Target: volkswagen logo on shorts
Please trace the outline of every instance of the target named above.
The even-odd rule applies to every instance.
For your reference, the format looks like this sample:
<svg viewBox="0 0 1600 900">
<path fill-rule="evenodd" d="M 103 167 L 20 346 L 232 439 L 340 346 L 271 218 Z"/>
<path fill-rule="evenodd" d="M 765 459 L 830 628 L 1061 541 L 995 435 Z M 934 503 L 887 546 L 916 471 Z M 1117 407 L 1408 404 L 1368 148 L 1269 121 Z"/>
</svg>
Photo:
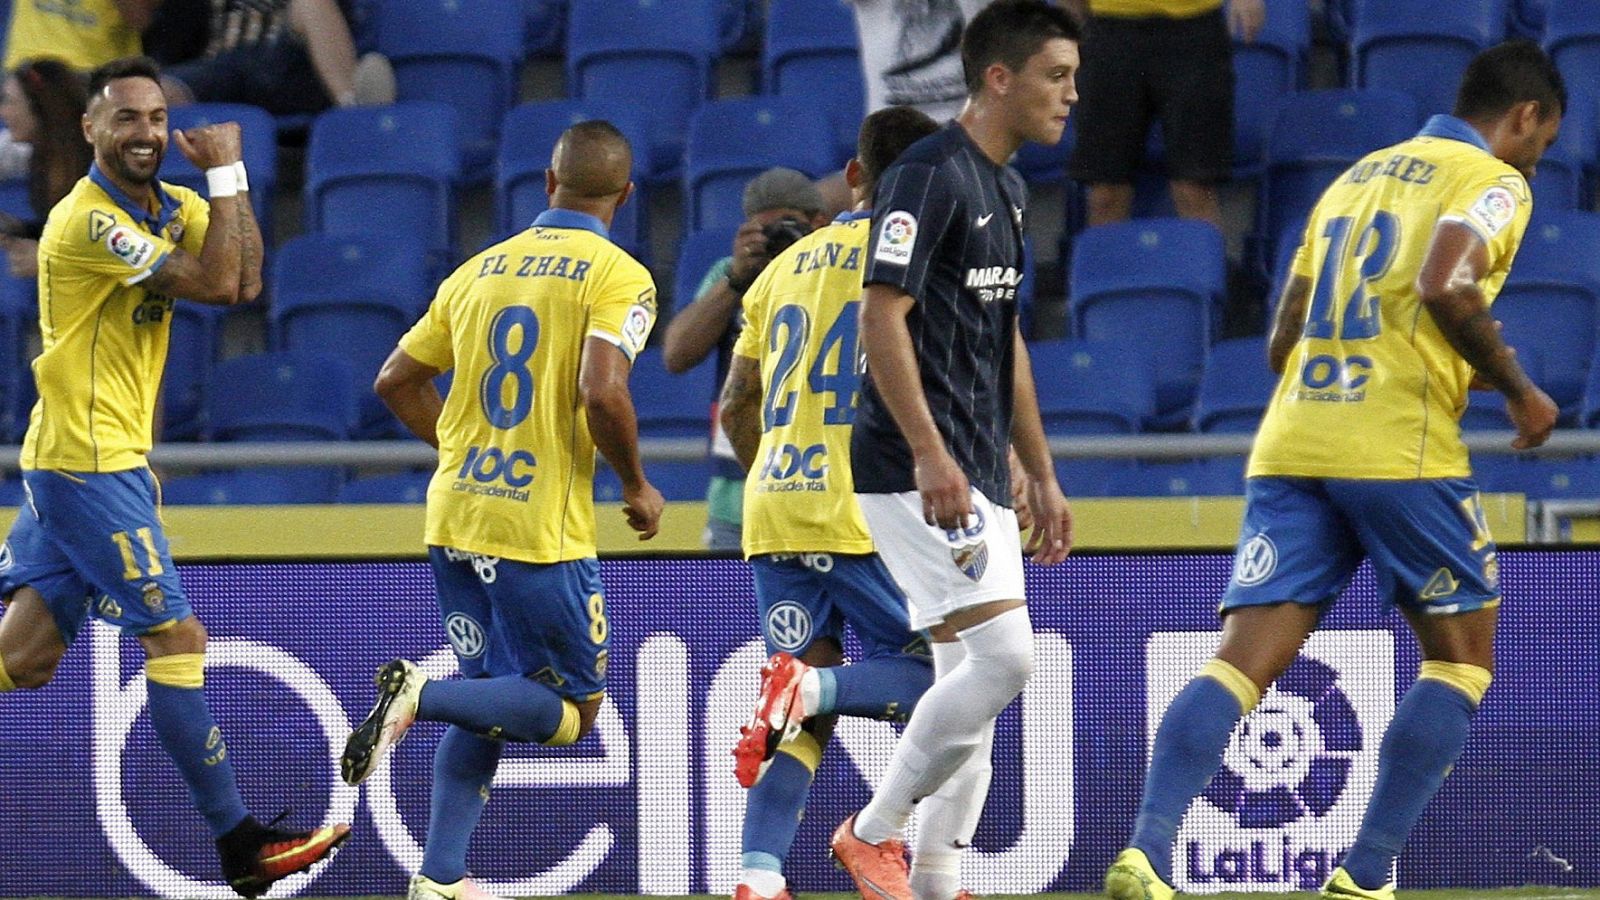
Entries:
<svg viewBox="0 0 1600 900">
<path fill-rule="evenodd" d="M 810 612 L 804 607 L 797 603 L 787 601 L 776 604 L 768 610 L 764 624 L 767 638 L 778 649 L 788 652 L 798 651 L 809 643 L 813 626 Z"/>
<path fill-rule="evenodd" d="M 485 634 L 479 623 L 471 617 L 459 612 L 448 616 L 445 621 L 445 628 L 448 638 L 456 652 L 463 658 L 475 658 L 483 654 L 486 644 Z"/>
<path fill-rule="evenodd" d="M 1266 534 L 1257 534 L 1242 544 L 1236 554 L 1233 572 L 1233 578 L 1236 584 L 1247 587 L 1262 583 L 1273 575 L 1279 557 L 1275 545 Z"/>
<path fill-rule="evenodd" d="M 1277 828 L 1310 814 L 1320 818 L 1337 803 L 1349 779 L 1354 758 L 1363 748 L 1363 734 L 1356 710 L 1338 683 L 1338 674 L 1330 665 L 1302 655 L 1277 682 L 1274 689 L 1237 729 L 1223 757 L 1223 764 L 1204 792 L 1205 798 L 1226 812 L 1245 828 Z"/>
</svg>

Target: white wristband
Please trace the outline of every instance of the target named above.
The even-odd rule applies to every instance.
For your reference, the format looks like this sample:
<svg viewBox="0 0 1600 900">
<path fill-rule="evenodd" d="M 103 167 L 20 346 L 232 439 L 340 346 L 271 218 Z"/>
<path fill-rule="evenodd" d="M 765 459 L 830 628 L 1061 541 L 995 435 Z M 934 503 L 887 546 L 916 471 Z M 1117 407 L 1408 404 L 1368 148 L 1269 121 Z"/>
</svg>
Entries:
<svg viewBox="0 0 1600 900">
<path fill-rule="evenodd" d="M 233 164 L 209 168 L 205 172 L 210 200 L 236 196 L 239 191 L 239 182 L 238 173 Z"/>
<path fill-rule="evenodd" d="M 234 163 L 233 166 L 237 180 L 237 190 L 241 193 L 245 193 L 249 191 L 248 179 L 244 162 L 241 160 Z"/>
</svg>

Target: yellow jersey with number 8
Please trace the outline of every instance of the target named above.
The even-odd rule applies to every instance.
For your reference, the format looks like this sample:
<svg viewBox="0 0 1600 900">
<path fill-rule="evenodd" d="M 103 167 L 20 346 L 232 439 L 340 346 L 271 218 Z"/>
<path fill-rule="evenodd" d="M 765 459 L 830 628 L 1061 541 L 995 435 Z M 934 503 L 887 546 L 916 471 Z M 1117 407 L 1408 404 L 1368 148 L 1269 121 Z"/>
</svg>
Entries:
<svg viewBox="0 0 1600 900">
<path fill-rule="evenodd" d="M 541 214 L 532 227 L 478 254 L 458 268 L 441 286 L 427 312 L 400 341 L 400 349 L 427 366 L 455 372 L 438 423 L 439 463 L 428 490 L 425 534 L 429 544 L 536 564 L 590 558 L 596 555 L 593 498 L 595 448 L 579 398 L 578 379 L 586 340 L 594 336 L 615 345 L 631 360 L 644 345 L 656 319 L 656 292 L 648 270 L 609 241 L 598 218 L 557 208 Z"/>
<path fill-rule="evenodd" d="M 850 430 L 855 417 L 860 380 L 858 364 L 858 314 L 862 288 L 861 268 L 871 224 L 870 213 L 851 213 L 801 239 L 767 266 L 744 297 L 746 323 L 733 352 L 759 361 L 762 388 L 761 417 L 762 435 L 754 468 L 745 481 L 743 547 L 747 556 L 777 553 L 872 553 L 875 548 L 854 496 L 850 460 Z"/>
<path fill-rule="evenodd" d="M 1247 475 L 1372 479 L 1431 479 L 1469 476 L 1468 453 L 1460 437 L 1459 419 L 1465 410 L 1472 370 L 1450 345 L 1422 303 L 1414 285 L 1438 222 L 1459 222 L 1475 230 L 1487 247 L 1488 267 L 1479 284 L 1491 303 L 1503 284 L 1531 214 L 1532 197 L 1520 172 L 1490 154 L 1481 137 L 1462 120 L 1437 115 L 1417 137 L 1364 157 L 1328 187 L 1312 213 L 1290 272 L 1313 283 L 1306 319 L 1257 434 Z"/>
</svg>

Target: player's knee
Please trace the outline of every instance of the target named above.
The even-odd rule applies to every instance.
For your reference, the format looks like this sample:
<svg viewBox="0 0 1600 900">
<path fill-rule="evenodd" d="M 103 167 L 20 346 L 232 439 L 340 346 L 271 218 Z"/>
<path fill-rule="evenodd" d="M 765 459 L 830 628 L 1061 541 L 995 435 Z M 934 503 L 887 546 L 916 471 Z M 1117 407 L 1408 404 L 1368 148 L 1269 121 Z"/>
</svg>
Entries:
<svg viewBox="0 0 1600 900">
<path fill-rule="evenodd" d="M 156 631 L 140 636 L 139 640 L 150 658 L 172 655 L 204 655 L 209 634 L 197 617 L 189 616 Z"/>
<path fill-rule="evenodd" d="M 996 667 L 1001 677 L 1007 685 L 1019 693 L 1025 688 L 1034 671 L 1035 663 L 1032 640 L 1010 646 L 1006 652 L 996 657 L 998 663 Z"/>
<path fill-rule="evenodd" d="M 52 680 L 62 658 L 61 654 L 46 652 L 27 652 L 7 655 L 3 661 L 5 677 L 13 688 L 20 690 L 34 690 L 44 687 Z"/>
</svg>

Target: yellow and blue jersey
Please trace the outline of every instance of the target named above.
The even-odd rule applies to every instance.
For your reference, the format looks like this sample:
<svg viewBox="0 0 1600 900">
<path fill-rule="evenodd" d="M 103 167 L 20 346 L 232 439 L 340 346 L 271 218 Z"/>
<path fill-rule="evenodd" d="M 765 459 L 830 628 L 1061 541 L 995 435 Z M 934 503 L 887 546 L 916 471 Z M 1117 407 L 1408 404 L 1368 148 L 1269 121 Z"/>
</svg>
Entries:
<svg viewBox="0 0 1600 900">
<path fill-rule="evenodd" d="M 28 59 L 44 57 L 60 58 L 70 66 L 81 71 L 88 71 L 109 60 L 141 54 L 140 34 L 125 23 L 113 0 L 19 0 L 13 5 L 4 63 L 6 70 L 12 71 Z"/>
<path fill-rule="evenodd" d="M 151 212 L 122 192 L 95 167 L 50 213 L 40 240 L 38 288 L 42 351 L 32 365 L 40 399 L 32 410 L 21 456 L 22 468 L 94 472 L 120 471 L 143 466 L 153 438 L 154 413 L 169 344 L 173 298 L 149 291 L 142 282 L 161 267 L 176 246 L 198 256 L 209 222 L 209 206 L 198 194 L 184 187 L 156 183 L 157 211 Z"/>
<path fill-rule="evenodd" d="M 859 387 L 857 336 L 863 261 L 871 228 L 870 212 L 846 214 L 799 241 L 766 268 L 744 297 L 746 324 L 735 347 L 735 354 L 760 361 L 762 435 L 754 468 L 745 482 L 743 537 L 746 556 L 777 553 L 871 553 L 875 548 L 854 496 L 850 459 L 850 437 Z"/>
<path fill-rule="evenodd" d="M 1290 272 L 1313 283 L 1306 319 L 1257 434 L 1247 474 L 1362 479 L 1429 479 L 1467 477 L 1471 470 L 1459 426 L 1472 373 L 1423 307 L 1414 284 L 1438 222 L 1459 222 L 1475 230 L 1487 246 L 1488 266 L 1478 285 L 1491 303 L 1503 284 L 1531 214 L 1532 198 L 1523 175 L 1491 154 L 1482 138 L 1462 120 L 1436 115 L 1416 137 L 1362 158 L 1327 189 L 1313 211 Z"/>
<path fill-rule="evenodd" d="M 596 553 L 593 496 L 595 448 L 577 390 L 584 343 L 592 335 L 618 346 L 631 361 L 645 343 L 656 319 L 656 290 L 648 270 L 612 243 L 598 218 L 556 208 L 541 214 L 530 228 L 474 256 L 443 283 L 428 310 L 399 343 L 402 350 L 425 365 L 455 372 L 438 424 L 439 465 L 428 489 L 425 539 L 431 545 L 533 563 L 549 563 L 593 557 Z"/>
</svg>

